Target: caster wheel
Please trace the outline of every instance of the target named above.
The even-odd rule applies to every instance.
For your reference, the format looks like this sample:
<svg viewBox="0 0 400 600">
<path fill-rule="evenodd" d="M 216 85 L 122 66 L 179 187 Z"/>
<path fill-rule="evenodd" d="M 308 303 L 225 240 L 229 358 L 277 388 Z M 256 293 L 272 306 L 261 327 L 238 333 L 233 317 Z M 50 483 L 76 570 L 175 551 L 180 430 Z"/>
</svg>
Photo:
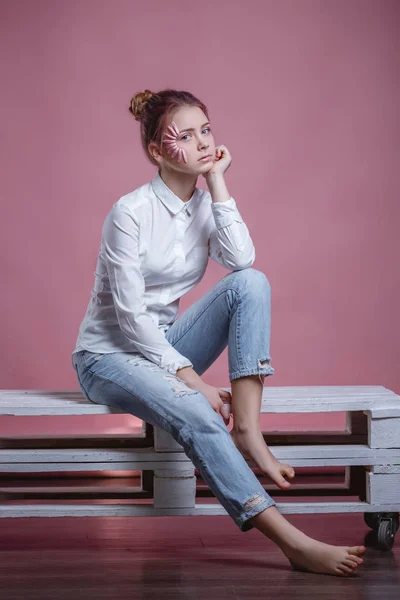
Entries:
<svg viewBox="0 0 400 600">
<path fill-rule="evenodd" d="M 382 515 L 382 513 L 364 513 L 364 520 L 368 527 L 369 527 L 373 530 L 377 531 L 379 527 L 381 521 Z"/>
<path fill-rule="evenodd" d="M 395 514 L 392 518 L 395 526 L 395 533 L 399 530 L 400 524 L 400 519 L 399 514 Z"/>
<path fill-rule="evenodd" d="M 393 547 L 394 541 L 395 536 L 397 529 L 396 523 L 394 519 L 384 519 L 380 522 L 377 534 L 378 547 L 382 550 L 389 550 Z"/>
</svg>

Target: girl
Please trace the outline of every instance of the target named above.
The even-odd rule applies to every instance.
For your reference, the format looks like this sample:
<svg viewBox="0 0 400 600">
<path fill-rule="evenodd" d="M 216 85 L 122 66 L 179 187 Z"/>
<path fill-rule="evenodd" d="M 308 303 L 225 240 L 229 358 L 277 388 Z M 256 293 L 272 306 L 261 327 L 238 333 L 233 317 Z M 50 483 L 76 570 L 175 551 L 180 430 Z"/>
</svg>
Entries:
<svg viewBox="0 0 400 600">
<path fill-rule="evenodd" d="M 146 90 L 132 97 L 130 111 L 141 124 L 141 141 L 147 157 L 158 169 L 154 179 L 117 200 L 105 219 L 91 298 L 81 325 L 72 359 L 82 393 L 91 401 L 117 407 L 167 431 L 178 441 L 212 491 L 241 530 L 246 531 L 254 527 L 277 543 L 294 568 L 344 576 L 352 573 L 363 561 L 364 547 L 335 547 L 313 540 L 295 528 L 281 514 L 244 459 L 250 458 L 283 489 L 290 487 L 289 481 L 294 475 L 293 468 L 276 460 L 265 443 L 260 428 L 260 410 L 264 377 L 274 374 L 270 354 L 270 284 L 263 273 L 251 268 L 255 258 L 255 250 L 248 230 L 224 181 L 224 174 L 232 162 L 226 146 L 215 146 L 207 107 L 189 92 L 166 90 L 155 93 Z M 201 281 L 210 257 L 230 270 L 209 292 L 178 317 L 179 299 Z M 201 376 L 219 356 L 227 345 L 231 394 L 206 383 Z M 195 187 L 200 174 L 204 176 L 209 192 Z M 233 414 L 233 428 L 230 435 L 227 428 L 230 418 L 229 403 Z"/>
</svg>

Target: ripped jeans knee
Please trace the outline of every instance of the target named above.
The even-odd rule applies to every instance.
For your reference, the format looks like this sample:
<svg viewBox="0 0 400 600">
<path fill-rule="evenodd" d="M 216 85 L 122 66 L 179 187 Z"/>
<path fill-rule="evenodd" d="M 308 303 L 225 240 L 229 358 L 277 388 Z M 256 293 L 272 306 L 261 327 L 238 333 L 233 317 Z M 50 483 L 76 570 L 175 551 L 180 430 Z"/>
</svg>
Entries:
<svg viewBox="0 0 400 600">
<path fill-rule="evenodd" d="M 184 381 L 176 376 L 169 374 L 162 377 L 169 382 L 171 386 L 174 393 L 179 396 L 186 395 L 190 395 L 198 393 L 197 390 L 194 390 L 188 387 Z"/>
<path fill-rule="evenodd" d="M 134 366 L 140 366 L 148 369 L 151 371 L 159 373 L 170 385 L 174 394 L 178 396 L 197 394 L 197 390 L 194 390 L 188 387 L 184 381 L 175 375 L 170 374 L 160 367 L 146 358 L 142 356 L 133 356 L 126 361 Z"/>
</svg>

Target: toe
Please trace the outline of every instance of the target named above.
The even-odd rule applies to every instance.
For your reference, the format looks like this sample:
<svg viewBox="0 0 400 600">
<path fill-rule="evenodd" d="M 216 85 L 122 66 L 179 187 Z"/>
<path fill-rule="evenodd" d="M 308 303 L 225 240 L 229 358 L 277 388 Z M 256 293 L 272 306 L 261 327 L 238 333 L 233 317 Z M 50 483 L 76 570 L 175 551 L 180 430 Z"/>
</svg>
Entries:
<svg viewBox="0 0 400 600">
<path fill-rule="evenodd" d="M 277 482 L 278 486 L 282 488 L 282 489 L 286 489 L 290 487 L 291 487 L 290 483 L 287 481 L 282 477 Z"/>
<path fill-rule="evenodd" d="M 341 570 L 346 574 L 351 574 L 353 571 L 353 569 L 349 567 L 344 564 L 341 564 L 337 567 Z"/>
<path fill-rule="evenodd" d="M 343 561 L 343 565 L 344 564 L 349 567 L 353 569 L 355 569 L 359 566 L 358 563 L 352 560 L 348 559 L 347 559 Z"/>
<path fill-rule="evenodd" d="M 294 469 L 288 465 L 282 465 L 283 468 L 280 469 L 280 471 L 282 475 L 285 475 L 290 478 L 293 478 L 295 474 Z"/>
<path fill-rule="evenodd" d="M 355 546 L 357 547 L 353 547 L 347 548 L 348 553 L 351 555 L 355 555 L 359 557 L 363 556 L 366 550 L 365 546 Z"/>
</svg>

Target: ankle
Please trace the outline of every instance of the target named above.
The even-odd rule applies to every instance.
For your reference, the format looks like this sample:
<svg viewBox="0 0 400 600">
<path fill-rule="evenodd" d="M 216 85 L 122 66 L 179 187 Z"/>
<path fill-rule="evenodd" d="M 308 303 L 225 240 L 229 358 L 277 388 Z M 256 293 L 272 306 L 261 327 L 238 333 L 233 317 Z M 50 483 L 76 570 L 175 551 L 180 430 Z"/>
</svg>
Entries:
<svg viewBox="0 0 400 600">
<path fill-rule="evenodd" d="M 312 539 L 285 519 L 275 506 L 268 508 L 264 511 L 251 519 L 252 525 L 271 540 L 275 542 L 286 556 L 306 549 Z"/>
<path fill-rule="evenodd" d="M 235 422 L 231 431 L 234 435 L 261 435 L 260 427 L 259 423 L 237 422 Z"/>
<path fill-rule="evenodd" d="M 286 557 L 293 556 L 294 553 L 301 553 L 305 554 L 310 545 L 313 540 L 301 531 L 296 532 L 296 533 L 284 540 L 281 540 L 279 547 Z"/>
</svg>

